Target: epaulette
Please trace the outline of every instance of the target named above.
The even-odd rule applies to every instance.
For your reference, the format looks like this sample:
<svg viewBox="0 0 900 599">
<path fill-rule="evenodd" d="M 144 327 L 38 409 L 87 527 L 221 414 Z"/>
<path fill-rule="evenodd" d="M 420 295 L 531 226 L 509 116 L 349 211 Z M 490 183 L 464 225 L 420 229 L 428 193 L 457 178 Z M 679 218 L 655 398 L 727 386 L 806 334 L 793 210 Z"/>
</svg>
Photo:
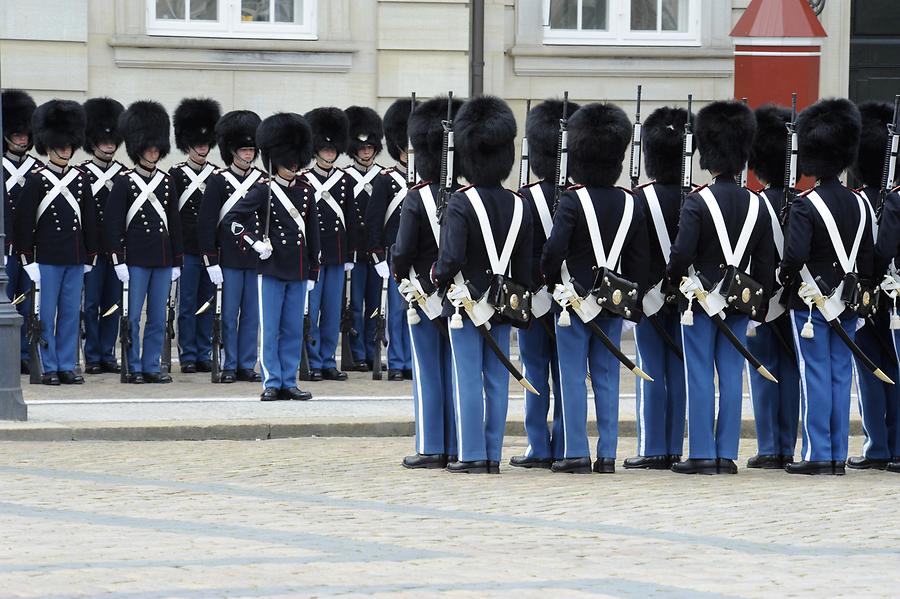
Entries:
<svg viewBox="0 0 900 599">
<path fill-rule="evenodd" d="M 634 192 L 630 189 L 621 186 L 617 186 L 615 187 L 631 195 L 634 195 Z"/>
<path fill-rule="evenodd" d="M 188 163 L 185 161 L 183 161 L 172 165 L 171 169 L 178 168 L 179 168 L 186 165 Z"/>
<path fill-rule="evenodd" d="M 379 173 L 382 175 L 386 175 L 390 174 L 390 172 L 396 171 L 396 167 L 387 167 L 389 168 L 385 168 Z"/>
<path fill-rule="evenodd" d="M 537 182 L 530 183 L 523 186 L 522 189 L 527 189 L 533 187 L 537 185 L 539 185 L 544 181 L 535 181 Z"/>
<path fill-rule="evenodd" d="M 301 185 L 311 190 L 314 189 L 312 185 L 306 179 L 299 176 L 299 172 L 294 179 L 294 186 L 296 187 Z"/>
<path fill-rule="evenodd" d="M 218 168 L 214 170 L 213 174 L 221 174 L 223 171 L 228 170 L 227 167 L 221 167 L 223 168 Z"/>
<path fill-rule="evenodd" d="M 565 189 L 568 191 L 575 191 L 584 187 L 584 185 L 580 184 L 576 184 L 569 186 Z"/>
<path fill-rule="evenodd" d="M 900 191 L 900 184 L 889 191 L 889 193 L 895 193 L 899 191 Z"/>
<path fill-rule="evenodd" d="M 691 191 L 688 193 L 693 194 L 697 193 L 702 190 L 709 187 L 708 183 L 692 187 Z"/>
<path fill-rule="evenodd" d="M 410 191 L 417 190 L 422 188 L 430 184 L 430 181 L 425 180 L 427 181 L 421 181 L 410 189 Z"/>
<path fill-rule="evenodd" d="M 652 185 L 656 183 L 656 180 L 654 179 L 643 184 L 639 185 L 635 188 L 635 190 L 644 188 Z"/>
<path fill-rule="evenodd" d="M 857 188 L 850 188 L 856 193 L 863 193 L 863 191 L 865 188 L 865 186 Z"/>
<path fill-rule="evenodd" d="M 471 188 L 475 188 L 474 184 L 469 184 L 468 186 L 462 187 L 457 190 L 457 192 L 464 192 Z"/>
<path fill-rule="evenodd" d="M 810 193 L 812 192 L 814 188 L 813 188 L 806 190 L 798 194 L 796 197 L 800 198 L 801 197 L 805 197 Z"/>
</svg>

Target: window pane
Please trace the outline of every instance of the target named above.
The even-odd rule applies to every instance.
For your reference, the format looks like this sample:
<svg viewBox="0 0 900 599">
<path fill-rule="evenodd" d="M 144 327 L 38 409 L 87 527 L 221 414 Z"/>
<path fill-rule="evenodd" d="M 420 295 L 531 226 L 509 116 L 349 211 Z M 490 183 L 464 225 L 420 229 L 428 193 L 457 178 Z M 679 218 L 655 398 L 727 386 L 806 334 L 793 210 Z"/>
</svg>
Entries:
<svg viewBox="0 0 900 599">
<path fill-rule="evenodd" d="M 661 31 L 677 31 L 682 32 L 687 31 L 688 11 L 687 0 L 662 0 L 662 13 L 661 18 L 662 24 Z"/>
<path fill-rule="evenodd" d="M 270 4 L 269 0 L 241 0 L 241 20 L 245 22 L 268 22 L 270 19 L 269 8 Z"/>
<path fill-rule="evenodd" d="M 577 0 L 551 0 L 550 5 L 550 25 L 551 29 L 577 29 Z"/>
<path fill-rule="evenodd" d="M 190 19 L 193 21 L 216 21 L 218 17 L 218 0 L 190 0 Z"/>
<path fill-rule="evenodd" d="M 289 23 L 300 22 L 302 13 L 301 6 L 302 0 L 275 0 L 275 22 Z"/>
<path fill-rule="evenodd" d="M 583 0 L 582 7 L 582 30 L 607 30 L 607 6 L 608 0 Z"/>
<path fill-rule="evenodd" d="M 631 25 L 630 27 L 632 31 L 655 31 L 657 28 L 657 0 L 631 0 Z"/>
<path fill-rule="evenodd" d="M 185 0 L 156 0 L 156 19 L 170 19 L 185 20 Z"/>
</svg>

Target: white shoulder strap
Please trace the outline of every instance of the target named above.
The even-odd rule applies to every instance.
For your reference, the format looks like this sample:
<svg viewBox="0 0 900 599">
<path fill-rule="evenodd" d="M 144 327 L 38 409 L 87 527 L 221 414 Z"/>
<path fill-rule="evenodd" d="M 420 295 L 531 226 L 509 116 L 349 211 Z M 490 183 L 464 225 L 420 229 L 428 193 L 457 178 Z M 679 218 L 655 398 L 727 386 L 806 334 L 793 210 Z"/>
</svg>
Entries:
<svg viewBox="0 0 900 599">
<path fill-rule="evenodd" d="M 661 205 L 653 183 L 643 188 L 654 227 L 660 247 L 662 256 L 664 261 L 668 262 L 671 251 L 671 241 L 662 211 Z"/>
<path fill-rule="evenodd" d="M 629 193 L 622 191 L 625 197 L 622 216 L 608 256 L 605 252 L 597 218 L 590 195 L 586 188 L 582 187 L 575 190 L 585 214 L 586 224 L 589 232 L 597 266 L 603 268 L 616 269 L 625 240 L 633 218 L 634 203 L 633 198 Z"/>
<path fill-rule="evenodd" d="M 306 235 L 305 222 L 299 211 L 290 200 L 285 193 L 281 186 L 274 181 L 270 181 L 269 185 L 274 195 L 287 213 L 297 225 L 304 239 Z"/>
<path fill-rule="evenodd" d="M 483 201 L 473 185 L 465 192 L 473 207 L 477 216 L 493 273 L 498 274 L 504 274 L 508 270 L 514 245 L 520 229 L 522 220 L 522 204 L 518 197 L 512 194 L 514 203 L 512 219 L 504 245 L 499 256 L 494 240 L 490 222 Z"/>
<path fill-rule="evenodd" d="M 764 205 L 769 213 L 774 242 L 777 250 L 779 259 L 784 257 L 784 235 L 778 218 L 775 213 L 774 209 L 766 194 L 765 190 L 763 190 L 760 195 Z"/>
<path fill-rule="evenodd" d="M 866 215 L 865 200 L 854 194 L 858 202 L 859 214 L 859 223 L 853 244 L 849 255 L 848 255 L 841 239 L 837 225 L 831 212 L 816 190 L 812 190 L 806 196 L 821 217 L 828 233 L 839 263 L 845 274 L 854 271 L 857 255 L 866 223 Z"/>
<path fill-rule="evenodd" d="M 168 225 L 166 213 L 156 196 L 155 190 L 163 180 L 164 176 L 163 172 L 158 170 L 156 174 L 148 184 L 135 172 L 131 172 L 129 176 L 140 191 L 138 196 L 132 203 L 129 208 L 126 215 L 126 230 L 134 217 L 141 208 L 145 202 L 150 203 L 168 231 Z"/>
<path fill-rule="evenodd" d="M 727 228 L 720 208 L 716 199 L 709 187 L 705 187 L 700 190 L 700 196 L 704 201 L 711 215 L 725 260 L 728 265 L 738 267 L 744 255 L 758 217 L 759 205 L 759 199 L 753 192 L 746 190 L 750 196 L 747 215 L 736 245 L 732 249 L 728 235 Z"/>
<path fill-rule="evenodd" d="M 2 159 L 2 164 L 8 174 L 5 183 L 6 191 L 9 192 L 17 185 L 24 186 L 25 182 L 25 176 L 36 162 L 33 157 L 27 156 L 19 166 L 18 169 L 5 155 Z"/>
<path fill-rule="evenodd" d="M 98 192 L 110 182 L 117 173 L 121 170 L 122 166 L 120 163 L 113 163 L 105 172 L 92 161 L 88 161 L 83 165 L 87 168 L 95 175 L 96 181 L 91 186 L 92 197 L 97 195 Z"/>
<path fill-rule="evenodd" d="M 552 227 L 552 217 L 550 211 L 548 202 L 540 184 L 537 184 L 529 188 L 538 213 L 543 231 L 546 239 L 549 239 Z"/>
<path fill-rule="evenodd" d="M 260 170 L 253 169 L 243 181 L 239 182 L 229 170 L 225 170 L 221 172 L 223 176 L 234 189 L 229 197 L 219 210 L 218 223 L 220 223 L 231 209 L 236 205 L 238 201 L 244 197 L 250 188 L 262 174 Z"/>
<path fill-rule="evenodd" d="M 186 164 L 180 167 L 190 182 L 186 189 L 184 190 L 178 200 L 178 208 L 180 212 L 188 200 L 198 189 L 205 190 L 205 182 L 215 169 L 211 164 L 206 164 L 204 168 L 197 174 L 190 166 Z"/>
<path fill-rule="evenodd" d="M 383 225 L 386 225 L 394 213 L 400 205 L 408 192 L 405 180 L 397 171 L 393 170 L 388 173 L 397 182 L 400 188 L 390 202 L 386 209 Z"/>
<path fill-rule="evenodd" d="M 419 189 L 423 205 L 437 246 L 440 247 L 440 231 L 437 216 L 437 212 L 436 201 L 429 185 L 425 185 Z"/>
<path fill-rule="evenodd" d="M 40 219 L 43 214 L 46 210 L 53 202 L 57 196 L 62 195 L 75 214 L 80 225 L 81 221 L 81 212 L 79 204 L 67 187 L 78 175 L 79 171 L 73 168 L 61 179 L 57 177 L 53 172 L 47 169 L 42 170 L 41 173 L 53 186 L 50 190 L 42 199 L 38 206 L 36 214 L 36 221 Z"/>
</svg>

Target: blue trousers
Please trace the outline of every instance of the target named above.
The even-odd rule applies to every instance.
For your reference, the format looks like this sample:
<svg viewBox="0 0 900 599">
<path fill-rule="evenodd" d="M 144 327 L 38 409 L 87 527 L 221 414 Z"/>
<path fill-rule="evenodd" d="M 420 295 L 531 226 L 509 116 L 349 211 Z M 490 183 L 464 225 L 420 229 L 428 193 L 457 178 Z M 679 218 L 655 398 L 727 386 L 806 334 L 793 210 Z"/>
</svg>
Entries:
<svg viewBox="0 0 900 599">
<path fill-rule="evenodd" d="M 129 319 L 132 336 L 132 344 L 128 356 L 131 373 L 160 373 L 160 360 L 165 330 L 167 301 L 171 283 L 171 267 L 149 268 L 129 265 Z M 143 336 L 140 335 L 140 320 L 146 299 L 146 317 Z"/>
<path fill-rule="evenodd" d="M 518 329 L 518 340 L 523 368 L 523 374 L 539 392 L 538 396 L 526 390 L 524 394 L 524 421 L 528 444 L 525 452 L 525 456 L 543 459 L 561 459 L 563 455 L 563 435 L 560 378 L 555 342 L 540 323 L 533 321 L 529 329 Z M 552 386 L 553 422 L 549 428 L 547 421 L 551 403 L 551 382 Z"/>
<path fill-rule="evenodd" d="M 375 320 L 371 315 L 380 308 L 380 297 L 382 278 L 374 271 L 374 266 L 365 262 L 357 262 L 351 273 L 351 308 L 354 328 L 359 334 L 352 339 L 351 348 L 354 361 L 373 360 L 375 351 L 374 341 L 375 333 Z"/>
<path fill-rule="evenodd" d="M 210 280 L 200 256 L 185 254 L 179 285 L 177 338 L 180 363 L 209 360 L 211 356 L 211 341 L 213 310 L 208 310 L 200 316 L 195 315 L 196 310 L 214 295 L 215 287 Z"/>
<path fill-rule="evenodd" d="M 31 282 L 30 278 L 22 267 L 17 256 L 7 256 L 6 271 L 8 279 L 7 290 L 7 296 L 11 302 L 16 297 L 27 292 L 30 288 Z M 27 336 L 27 318 L 31 311 L 31 300 L 29 296 L 24 301 L 16 306 L 17 311 L 23 318 L 23 324 L 20 331 L 20 359 L 27 361 L 29 358 L 29 346 Z"/>
<path fill-rule="evenodd" d="M 508 407 L 509 373 L 481 336 L 479 332 L 468 318 L 464 318 L 462 329 L 450 329 L 450 334 L 453 360 L 453 381 L 457 435 L 458 456 L 460 461 L 500 461 Z M 502 351 L 508 355 L 509 345 L 510 325 L 492 325 L 490 333 Z"/>
<path fill-rule="evenodd" d="M 262 335 L 260 358 L 264 388 L 288 388 L 296 386 L 296 378 L 301 357 L 306 281 L 286 281 L 272 276 L 258 275 L 259 312 Z"/>
<path fill-rule="evenodd" d="M 387 364 L 389 369 L 398 370 L 408 370 L 412 368 L 412 363 L 407 315 L 408 304 L 399 292 L 397 282 L 392 277 L 388 279 L 387 334 L 388 341 L 387 354 Z"/>
<path fill-rule="evenodd" d="M 336 367 L 335 355 L 339 338 L 344 276 L 344 268 L 342 264 L 336 265 L 324 265 L 320 268 L 318 280 L 309 295 L 310 339 L 307 345 L 310 369 L 324 369 Z"/>
<path fill-rule="evenodd" d="M 655 380 L 651 383 L 637 377 L 636 384 L 636 409 L 638 456 L 682 455 L 684 438 L 686 404 L 684 364 L 668 347 L 651 323 L 643 318 L 634 331 L 637 350 L 637 365 Z M 664 310 L 657 313 L 655 317 L 676 343 L 681 346 L 680 314 L 674 310 Z"/>
<path fill-rule="evenodd" d="M 758 445 L 758 455 L 793 456 L 797 437 L 800 399 L 799 374 L 794 357 L 786 352 L 772 328 L 777 325 L 786 343 L 793 343 L 791 330 L 789 317 L 784 316 L 775 321 L 760 325 L 755 330 L 755 336 L 747 337 L 747 347 L 780 382 L 774 383 L 764 378 L 754 369 L 747 367 Z"/>
<path fill-rule="evenodd" d="M 854 358 L 857 385 L 858 405 L 865 437 L 863 448 L 863 456 L 872 459 L 888 459 L 895 456 L 900 456 L 900 447 L 897 443 L 897 414 L 900 403 L 900 392 L 895 385 L 890 385 L 879 380 L 864 366 Z M 867 325 L 856 332 L 856 343 L 892 380 L 897 381 L 897 363 L 894 356 L 885 352 L 875 335 L 881 335 L 887 344 L 893 345 L 893 335 L 886 318 L 879 314 L 876 318 L 876 325 L 883 325 L 877 333 Z"/>
<path fill-rule="evenodd" d="M 694 325 L 690 327 L 681 326 L 685 361 L 689 457 L 693 459 L 736 459 L 740 439 L 744 358 L 739 352 L 716 327 L 708 315 L 698 310 L 694 312 Z M 741 343 L 746 344 L 747 315 L 727 315 L 726 323 Z M 715 375 L 718 375 L 718 419 L 716 413 L 716 398 Z"/>
<path fill-rule="evenodd" d="M 96 264 L 90 272 L 84 275 L 84 323 L 86 336 L 84 350 L 86 363 L 116 362 L 115 349 L 118 334 L 119 317 L 116 313 L 103 318 L 102 314 L 121 299 L 122 286 L 115 274 L 114 267 L 106 256 L 98 256 Z"/>
<path fill-rule="evenodd" d="M 413 391 L 416 431 L 415 440 L 417 454 L 437 454 L 456 455 L 457 451 L 452 370 L 453 366 L 450 344 L 437 327 L 446 326 L 446 319 L 441 318 L 430 322 L 423 311 L 419 310 L 420 321 L 419 325 L 409 325 L 413 367 Z"/>
<path fill-rule="evenodd" d="M 794 342 L 798 357 L 801 391 L 802 444 L 802 459 L 808 461 L 846 461 L 848 452 L 849 416 L 852 369 L 852 353 L 831 329 L 817 308 L 812 312 L 813 339 L 803 339 L 800 334 L 809 314 L 805 311 L 791 311 Z M 855 336 L 856 316 L 841 317 L 841 325 L 852 340 Z"/>
<path fill-rule="evenodd" d="M 77 350 L 81 296 L 83 285 L 84 265 L 48 265 L 40 264 L 41 275 L 40 318 L 44 328 L 43 337 L 46 345 L 40 349 L 41 362 L 44 373 L 74 370 Z"/>
<path fill-rule="evenodd" d="M 223 347 L 225 356 L 223 370 L 254 369 L 257 361 L 258 308 L 257 272 L 252 269 L 244 269 L 222 268 L 223 273 L 222 326 Z"/>
<path fill-rule="evenodd" d="M 575 315 L 569 327 L 556 326 L 558 360 L 560 360 L 562 412 L 564 443 L 563 453 L 565 458 L 590 457 L 587 430 L 587 396 L 586 377 L 590 371 L 599 438 L 596 449 L 598 458 L 615 458 L 617 449 L 619 394 L 619 362 L 586 325 Z M 622 318 L 599 317 L 594 320 L 616 345 L 620 343 L 622 328 Z M 567 368 L 561 368 L 564 362 Z"/>
</svg>

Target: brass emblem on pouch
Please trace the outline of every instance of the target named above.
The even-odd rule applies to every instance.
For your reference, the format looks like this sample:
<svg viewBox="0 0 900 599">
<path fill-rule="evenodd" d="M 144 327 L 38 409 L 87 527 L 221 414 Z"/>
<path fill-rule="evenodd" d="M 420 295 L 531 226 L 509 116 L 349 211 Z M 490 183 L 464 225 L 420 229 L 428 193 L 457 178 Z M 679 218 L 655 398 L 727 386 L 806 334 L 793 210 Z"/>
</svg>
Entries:
<svg viewBox="0 0 900 599">
<path fill-rule="evenodd" d="M 751 296 L 751 290 L 748 288 L 744 288 L 742 292 L 741 297 L 742 302 L 746 304 L 750 302 Z"/>
<path fill-rule="evenodd" d="M 862 303 L 863 306 L 867 306 L 869 305 L 871 300 L 870 294 L 871 293 L 867 290 L 863 292 Z"/>
<path fill-rule="evenodd" d="M 612 300 L 614 305 L 618 305 L 622 302 L 623 296 L 622 292 L 618 289 L 616 289 L 615 291 L 614 289 L 612 296 Z"/>
<path fill-rule="evenodd" d="M 518 295 L 514 294 L 511 294 L 509 300 L 510 307 L 514 310 L 518 309 L 520 302 Z"/>
</svg>

